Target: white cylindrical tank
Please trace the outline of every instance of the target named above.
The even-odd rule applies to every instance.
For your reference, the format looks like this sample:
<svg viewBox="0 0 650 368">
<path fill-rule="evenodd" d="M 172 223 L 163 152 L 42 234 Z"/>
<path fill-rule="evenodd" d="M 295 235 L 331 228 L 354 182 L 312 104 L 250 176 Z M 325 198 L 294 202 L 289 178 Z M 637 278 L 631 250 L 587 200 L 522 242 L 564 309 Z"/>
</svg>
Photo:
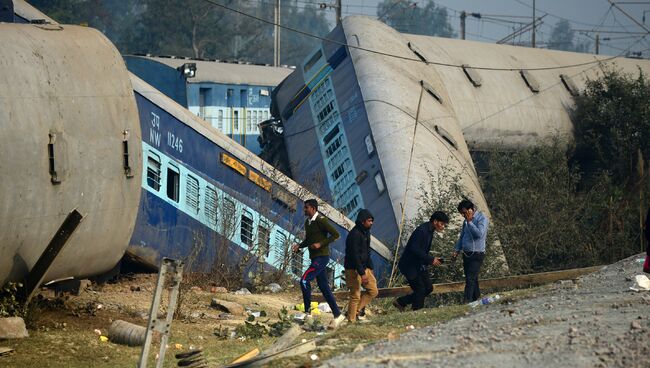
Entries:
<svg viewBox="0 0 650 368">
<path fill-rule="evenodd" d="M 118 51 L 100 32 L 90 28 L 49 24 L 0 24 L 0 189 L 0 285 L 10 280 L 21 280 L 34 265 L 69 212 L 76 208 L 84 217 L 47 273 L 46 280 L 68 277 L 82 277 L 107 271 L 117 263 L 127 247 L 134 225 L 140 196 L 141 160 L 140 128 L 135 100 L 126 68 Z"/>
</svg>

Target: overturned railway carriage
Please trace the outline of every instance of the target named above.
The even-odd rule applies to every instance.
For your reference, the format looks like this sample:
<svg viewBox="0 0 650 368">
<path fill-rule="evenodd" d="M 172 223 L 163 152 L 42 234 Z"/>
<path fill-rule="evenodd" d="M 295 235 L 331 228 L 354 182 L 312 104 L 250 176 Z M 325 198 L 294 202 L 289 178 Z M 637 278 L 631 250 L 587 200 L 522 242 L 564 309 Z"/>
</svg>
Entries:
<svg viewBox="0 0 650 368">
<path fill-rule="evenodd" d="M 135 223 L 140 196 L 141 166 L 129 164 L 141 160 L 140 129 L 135 101 L 128 74 L 117 50 L 100 32 L 84 27 L 53 24 L 22 24 L 0 23 L 0 91 L 0 186 L 3 192 L 0 206 L 0 285 L 13 280 L 22 280 L 36 262 L 71 210 L 76 209 L 85 217 L 45 276 L 47 280 L 69 277 L 84 277 L 109 270 L 120 260 L 126 248 Z"/>
<path fill-rule="evenodd" d="M 282 119 L 288 155 L 298 183 L 312 183 L 315 177 L 322 180 L 313 184 L 338 208 L 352 216 L 362 207 L 377 213 L 375 234 L 384 241 L 395 240 L 403 208 L 408 219 L 418 210 L 419 187 L 428 185 L 430 171 L 451 170 L 461 173 L 467 194 L 483 210 L 489 213 L 469 151 L 499 148 L 514 149 L 537 144 L 557 134 L 569 140 L 572 130 L 569 112 L 573 97 L 589 78 L 596 78 L 605 67 L 620 68 L 627 72 L 650 71 L 649 61 L 536 49 L 415 35 L 402 34 L 380 22 L 366 17 L 348 17 L 327 38 L 334 42 L 324 41 L 274 92 L 274 113 Z M 576 66 L 556 69 L 533 70 L 542 67 L 558 67 L 567 65 Z"/>
<path fill-rule="evenodd" d="M 0 102 L 0 183 L 5 194 L 0 204 L 0 283 L 25 278 L 69 212 L 75 208 L 85 217 L 47 273 L 45 280 L 95 275 L 114 268 L 130 244 L 130 250 L 155 263 L 162 257 L 193 258 L 195 269 L 219 266 L 218 262 L 239 262 L 245 254 L 254 259 L 249 268 L 285 269 L 295 275 L 301 274 L 307 264 L 306 254 L 291 258 L 286 257 L 288 246 L 297 239 L 303 224 L 302 201 L 314 196 L 250 152 L 127 71 L 123 61 L 111 43 L 96 30 L 83 27 L 59 25 L 22 1 L 15 0 L 15 22 L 36 24 L 0 24 L 0 60 L 4 66 L 1 80 L 3 93 Z M 332 245 L 331 277 L 341 286 L 345 235 L 354 223 L 327 205 L 320 210 L 334 222 L 342 238 Z M 385 274 L 390 256 L 384 244 L 372 239 L 373 257 L 379 273 Z"/>
<path fill-rule="evenodd" d="M 304 227 L 303 200 L 313 197 L 305 190 L 253 154 L 138 78 L 132 77 L 143 133 L 142 196 L 130 250 L 144 258 L 157 263 L 161 256 L 184 258 L 195 253 L 194 267 L 205 270 L 221 266 L 226 262 L 237 262 L 248 252 L 254 255 L 248 266 L 251 271 L 265 263 L 266 268 L 283 269 L 295 276 L 300 276 L 308 264 L 307 252 L 292 256 L 287 253 Z M 330 276 L 339 287 L 342 281 L 346 234 L 353 225 L 351 221 L 324 203 L 320 210 L 332 220 L 342 237 L 331 245 Z M 372 245 L 372 256 L 379 274 L 385 274 L 390 256 L 385 246 L 373 238 Z"/>
</svg>

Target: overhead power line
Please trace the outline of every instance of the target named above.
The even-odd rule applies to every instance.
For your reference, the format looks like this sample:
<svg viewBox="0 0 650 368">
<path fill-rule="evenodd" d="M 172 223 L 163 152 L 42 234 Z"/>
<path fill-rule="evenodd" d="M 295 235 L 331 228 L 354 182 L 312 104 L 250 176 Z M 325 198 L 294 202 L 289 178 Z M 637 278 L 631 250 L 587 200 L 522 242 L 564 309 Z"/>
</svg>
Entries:
<svg viewBox="0 0 650 368">
<path fill-rule="evenodd" d="M 200 0 L 202 1 L 255 20 L 293 32 L 334 44 L 362 51 L 403 60 L 434 65 L 458 68 L 463 68 L 463 65 L 431 61 L 424 61 L 418 58 L 412 58 L 357 46 L 347 44 L 347 43 L 330 39 L 291 27 L 279 24 L 227 6 L 211 0 Z M 469 67 L 476 70 L 497 71 L 519 71 L 523 70 L 530 71 L 553 70 L 570 68 L 584 66 L 608 61 L 620 57 L 619 55 L 587 62 L 557 66 L 525 68 L 502 68 L 475 66 L 469 65 Z"/>
</svg>

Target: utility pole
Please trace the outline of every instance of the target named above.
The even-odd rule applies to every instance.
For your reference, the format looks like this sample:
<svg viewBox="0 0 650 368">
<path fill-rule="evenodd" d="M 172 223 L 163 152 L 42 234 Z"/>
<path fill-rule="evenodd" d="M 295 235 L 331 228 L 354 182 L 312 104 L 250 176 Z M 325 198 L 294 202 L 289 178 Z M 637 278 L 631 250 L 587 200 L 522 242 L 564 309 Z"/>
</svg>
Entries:
<svg viewBox="0 0 650 368">
<path fill-rule="evenodd" d="M 536 6 L 535 4 L 535 0 L 533 0 L 533 12 L 532 16 L 533 20 L 532 31 L 532 48 L 535 48 L 536 46 L 536 17 L 535 10 Z"/>
<path fill-rule="evenodd" d="M 275 0 L 274 23 L 274 29 L 275 27 L 274 34 L 274 61 L 273 66 L 280 66 L 280 27 L 279 27 L 281 19 L 280 16 L 280 12 L 281 0 Z"/>
<path fill-rule="evenodd" d="M 466 26 L 466 18 L 467 14 L 466 11 L 462 11 L 460 15 L 460 29 L 461 39 L 465 40 L 466 38 L 465 32 Z"/>
<path fill-rule="evenodd" d="M 599 53 L 599 47 L 600 39 L 599 34 L 596 34 L 595 41 L 595 54 L 598 55 Z"/>
<path fill-rule="evenodd" d="M 342 19 L 342 0 L 336 0 L 335 6 L 336 16 L 336 25 L 339 26 L 341 25 Z"/>
</svg>

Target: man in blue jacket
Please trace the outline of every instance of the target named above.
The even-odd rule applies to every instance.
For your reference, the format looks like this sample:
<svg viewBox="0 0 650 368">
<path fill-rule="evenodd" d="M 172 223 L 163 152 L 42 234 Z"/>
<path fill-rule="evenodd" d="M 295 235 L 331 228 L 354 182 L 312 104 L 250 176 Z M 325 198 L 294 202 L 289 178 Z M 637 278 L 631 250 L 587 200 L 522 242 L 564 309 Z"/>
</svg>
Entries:
<svg viewBox="0 0 650 368">
<path fill-rule="evenodd" d="M 404 275 L 413 291 L 411 294 L 398 298 L 392 303 L 398 310 L 403 311 L 410 304 L 413 310 L 417 310 L 423 307 L 425 298 L 433 291 L 432 282 L 426 266 L 430 265 L 437 266 L 442 265 L 442 259 L 429 255 L 433 239 L 434 232 L 442 232 L 449 221 L 448 215 L 441 211 L 435 211 L 429 221 L 420 225 L 414 230 L 409 239 L 398 264 L 399 271 Z"/>
<path fill-rule="evenodd" d="M 463 267 L 465 275 L 465 281 L 464 298 L 465 302 L 477 301 L 480 297 L 480 291 L 478 278 L 481 266 L 485 257 L 486 243 L 488 228 L 488 219 L 481 211 L 476 211 L 473 203 L 466 199 L 460 202 L 457 209 L 464 219 L 459 238 L 451 258 L 455 260 L 459 253 L 463 253 Z"/>
</svg>

